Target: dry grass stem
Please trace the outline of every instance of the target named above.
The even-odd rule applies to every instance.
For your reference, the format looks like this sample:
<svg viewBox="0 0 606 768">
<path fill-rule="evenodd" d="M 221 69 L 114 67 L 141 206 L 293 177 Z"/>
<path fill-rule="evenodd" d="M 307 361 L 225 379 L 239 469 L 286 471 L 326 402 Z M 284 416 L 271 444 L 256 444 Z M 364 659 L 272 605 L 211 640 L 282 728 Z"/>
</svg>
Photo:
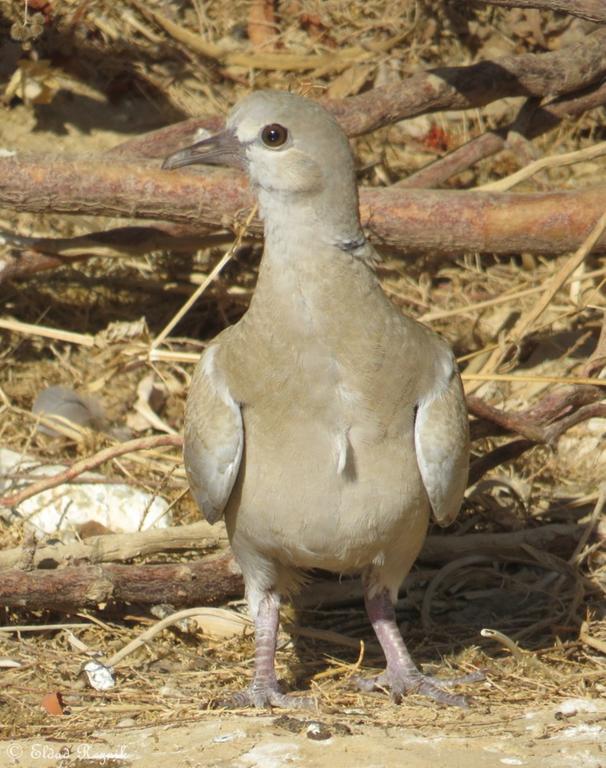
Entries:
<svg viewBox="0 0 606 768">
<path fill-rule="evenodd" d="M 211 609 L 201 607 L 184 609 L 173 613 L 158 622 L 131 641 L 128 644 L 108 658 L 105 663 L 107 667 L 114 668 L 129 655 L 139 648 L 145 645 L 163 630 L 168 627 L 176 624 L 180 622 L 184 619 L 207 615 Z"/>
<path fill-rule="evenodd" d="M 440 310 L 430 311 L 420 315 L 419 320 L 425 322 L 429 322 L 437 320 L 441 320 L 470 312 L 475 313 L 480 310 L 496 306 L 503 304 L 514 303 L 522 298 L 546 291 L 545 287 L 542 285 L 520 291 L 516 291 L 509 293 L 487 300 L 473 303 L 468 305 L 447 310 Z M 564 285 L 574 282 L 584 283 L 594 278 L 606 275 L 606 269 L 599 269 L 583 273 L 580 279 L 575 276 L 568 276 L 563 284 Z"/>
<path fill-rule="evenodd" d="M 380 52 L 386 52 L 400 43 L 409 35 L 408 31 L 390 39 L 374 45 L 372 51 L 357 47 L 341 47 L 338 53 L 314 54 L 299 54 L 257 51 L 249 53 L 232 52 L 217 45 L 203 40 L 197 35 L 172 21 L 164 15 L 150 10 L 137 0 L 130 0 L 134 5 L 178 42 L 194 53 L 199 54 L 222 65 L 259 69 L 274 70 L 282 72 L 320 70 L 325 74 L 341 71 L 354 63 L 371 60 Z"/>
<path fill-rule="evenodd" d="M 68 623 L 44 624 L 18 625 L 0 626 L 0 632 L 13 633 L 31 633 L 44 632 L 67 629 L 84 628 L 90 625 L 84 622 L 66 622 Z"/>
<path fill-rule="evenodd" d="M 153 350 L 163 342 L 173 329 L 204 293 L 208 287 L 220 273 L 227 263 L 232 259 L 234 254 L 241 244 L 251 224 L 257 213 L 258 207 L 255 203 L 251 209 L 242 227 L 240 227 L 236 238 L 230 247 L 204 280 L 180 309 L 171 320 L 152 342 L 150 351 Z"/>
<path fill-rule="evenodd" d="M 591 385 L 599 387 L 606 387 L 606 380 L 583 377 L 567 376 L 563 377 L 559 376 L 546 376 L 527 374 L 467 373 L 463 373 L 462 376 L 463 381 L 474 382 L 488 382 L 492 381 L 497 382 L 526 383 L 573 385 Z M 475 388 L 469 387 L 465 389 L 469 392 L 473 391 Z"/>
<path fill-rule="evenodd" d="M 0 328 L 15 333 L 22 334 L 28 336 L 37 336 L 63 342 L 76 344 L 87 347 L 94 347 L 94 339 L 91 335 L 72 332 L 54 328 L 17 321 L 10 318 L 0 318 Z"/>
<path fill-rule="evenodd" d="M 522 651 L 516 642 L 499 630 L 488 628 L 482 628 L 480 632 L 481 636 L 493 639 L 505 648 L 510 651 L 515 658 L 520 659 L 524 656 Z"/>
<path fill-rule="evenodd" d="M 514 346 L 520 343 L 522 339 L 529 331 L 553 300 L 560 289 L 573 274 L 579 265 L 583 263 L 606 229 L 606 210 L 600 217 L 583 243 L 577 250 L 558 270 L 549 281 L 539 301 L 528 311 L 521 316 L 510 333 L 504 348 L 499 347 L 492 352 L 479 374 L 469 374 L 472 383 L 466 390 L 473 393 L 478 387 L 482 379 L 477 377 L 490 375 L 508 355 Z M 588 383 L 579 379 L 568 383 Z"/>
<path fill-rule="evenodd" d="M 586 162 L 606 154 L 606 142 L 601 142 L 580 150 L 541 158 L 533 162 L 516 172 L 500 180 L 484 184 L 474 188 L 479 191 L 504 192 L 547 168 L 553 168 L 581 162 Z"/>
</svg>

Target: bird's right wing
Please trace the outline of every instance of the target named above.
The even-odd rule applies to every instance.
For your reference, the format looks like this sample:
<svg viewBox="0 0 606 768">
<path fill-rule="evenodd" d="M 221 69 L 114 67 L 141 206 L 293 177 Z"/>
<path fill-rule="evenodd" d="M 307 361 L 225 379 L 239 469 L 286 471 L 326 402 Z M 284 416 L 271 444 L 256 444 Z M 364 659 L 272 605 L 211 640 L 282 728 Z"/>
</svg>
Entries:
<svg viewBox="0 0 606 768">
<path fill-rule="evenodd" d="M 187 401 L 185 416 L 184 461 L 191 492 L 205 517 L 212 524 L 220 519 L 230 496 L 239 470 L 242 455 L 244 436 L 241 409 L 231 394 L 216 360 L 216 355 L 219 349 L 218 344 L 212 344 L 203 354 L 194 373 Z"/>
<path fill-rule="evenodd" d="M 454 359 L 450 367 L 450 374 L 446 382 L 438 381 L 419 403 L 415 423 L 415 443 L 418 465 L 436 522 L 445 527 L 455 519 L 461 505 L 468 478 L 469 454 L 469 435 L 468 416 L 462 384 Z"/>
</svg>

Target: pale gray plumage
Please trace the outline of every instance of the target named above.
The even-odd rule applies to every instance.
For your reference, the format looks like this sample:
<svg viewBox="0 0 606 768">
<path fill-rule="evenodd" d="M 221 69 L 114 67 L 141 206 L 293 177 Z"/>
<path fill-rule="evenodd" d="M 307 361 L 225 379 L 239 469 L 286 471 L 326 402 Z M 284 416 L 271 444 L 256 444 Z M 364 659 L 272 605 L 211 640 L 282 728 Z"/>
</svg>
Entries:
<svg viewBox="0 0 606 768">
<path fill-rule="evenodd" d="M 48 422 L 54 422 L 60 425 L 65 423 L 64 419 L 78 426 L 100 430 L 106 428 L 107 422 L 101 402 L 96 398 L 78 393 L 71 388 L 60 385 L 54 385 L 42 389 L 37 395 L 32 406 L 32 413 L 45 416 L 47 420 L 46 424 L 41 423 L 37 425 L 37 431 L 53 437 L 61 436 L 61 432 L 52 428 Z"/>
<path fill-rule="evenodd" d="M 468 415 L 452 350 L 435 333 L 400 313 L 384 296 L 373 270 L 376 254 L 361 232 L 353 160 L 347 139 L 333 117 L 314 101 L 280 92 L 255 92 L 234 107 L 224 132 L 169 157 L 164 166 L 172 168 L 196 162 L 234 165 L 246 170 L 256 191 L 265 228 L 265 249 L 255 293 L 248 311 L 238 323 L 222 332 L 206 349 L 194 374 L 185 416 L 185 462 L 191 489 L 206 518 L 213 523 L 224 514 L 233 550 L 243 572 L 249 604 L 258 631 L 255 681 L 237 703 L 292 705 L 295 700 L 279 694 L 273 664 L 279 597 L 297 587 L 304 569 L 321 568 L 338 572 L 362 572 L 368 611 L 389 663 L 380 683 L 390 684 L 396 697 L 415 689 L 446 703 L 463 704 L 463 698 L 444 692 L 440 681 L 425 677 L 414 667 L 395 625 L 392 603 L 425 538 L 431 508 L 438 523 L 449 524 L 458 512 L 468 475 Z"/>
</svg>

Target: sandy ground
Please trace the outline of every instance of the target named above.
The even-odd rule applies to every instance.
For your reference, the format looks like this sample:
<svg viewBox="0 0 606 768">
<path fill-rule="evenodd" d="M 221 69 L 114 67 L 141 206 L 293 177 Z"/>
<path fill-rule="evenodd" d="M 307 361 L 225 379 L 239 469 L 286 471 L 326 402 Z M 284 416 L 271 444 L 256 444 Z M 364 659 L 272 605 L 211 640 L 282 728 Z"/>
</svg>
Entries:
<svg viewBox="0 0 606 768">
<path fill-rule="evenodd" d="M 420 732 L 415 729 L 394 727 L 382 728 L 361 724 L 354 712 L 332 720 L 324 716 L 257 714 L 244 716 L 227 713 L 212 713 L 181 727 L 133 729 L 125 719 L 123 729 L 98 732 L 86 742 L 63 742 L 59 740 L 18 740 L 0 743 L 0 764 L 25 768 L 91 768 L 104 765 L 115 768 L 153 766 L 160 768 L 192 768 L 230 766 L 241 768 L 279 768 L 292 765 L 343 768 L 358 766 L 377 768 L 400 765 L 415 768 L 446 765 L 450 768 L 489 768 L 493 766 L 525 766 L 529 768 L 602 768 L 606 765 L 606 702 L 568 700 L 566 705 L 522 712 L 507 723 L 505 733 L 495 737 L 490 733 L 496 726 L 499 732 L 504 724 L 498 716 L 470 712 L 462 713 L 460 734 L 452 727 L 446 735 L 439 727 Z M 560 714 L 562 707 L 567 711 L 577 709 L 576 714 Z M 593 711 L 580 712 L 584 705 Z"/>
</svg>

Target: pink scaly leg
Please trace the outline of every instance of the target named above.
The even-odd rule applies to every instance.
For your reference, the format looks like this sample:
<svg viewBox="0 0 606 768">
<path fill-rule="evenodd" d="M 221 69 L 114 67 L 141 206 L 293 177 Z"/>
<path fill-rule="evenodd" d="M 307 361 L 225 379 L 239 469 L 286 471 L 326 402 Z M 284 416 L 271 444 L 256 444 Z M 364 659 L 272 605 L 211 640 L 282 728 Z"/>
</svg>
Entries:
<svg viewBox="0 0 606 768">
<path fill-rule="evenodd" d="M 274 594 L 268 594 L 261 600 L 255 619 L 255 669 L 253 681 L 246 690 L 234 694 L 227 699 L 219 702 L 220 706 L 231 708 L 236 708 L 252 706 L 259 708 L 270 706 L 286 708 L 311 708 L 315 703 L 311 697 L 292 697 L 280 692 L 275 671 L 275 657 L 279 620 L 279 598 Z"/>
<path fill-rule="evenodd" d="M 387 590 L 370 597 L 365 589 L 365 604 L 369 618 L 386 657 L 387 665 L 385 672 L 373 679 L 357 681 L 362 690 L 372 690 L 378 687 L 389 687 L 394 699 L 399 702 L 406 693 L 418 693 L 428 696 L 443 704 L 467 707 L 467 702 L 464 696 L 450 693 L 445 688 L 456 684 L 479 681 L 485 678 L 480 672 L 456 679 L 444 680 L 424 675 L 417 669 L 407 649 L 396 622 L 395 611 Z"/>
</svg>

